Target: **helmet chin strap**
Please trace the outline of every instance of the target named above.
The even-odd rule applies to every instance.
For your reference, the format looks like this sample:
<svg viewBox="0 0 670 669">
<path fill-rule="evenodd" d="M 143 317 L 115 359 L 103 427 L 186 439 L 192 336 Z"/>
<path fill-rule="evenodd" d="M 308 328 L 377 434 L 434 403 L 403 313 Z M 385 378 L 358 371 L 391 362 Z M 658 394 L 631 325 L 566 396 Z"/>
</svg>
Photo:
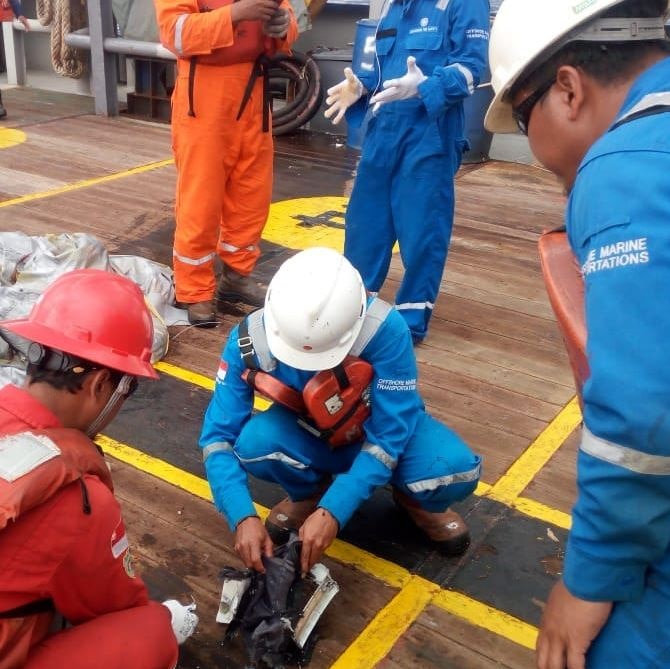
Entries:
<svg viewBox="0 0 670 669">
<path fill-rule="evenodd" d="M 87 436 L 92 439 L 96 436 L 110 413 L 116 408 L 117 404 L 125 398 L 128 394 L 134 377 L 129 375 L 124 375 L 119 382 L 115 390 L 98 416 L 89 426 L 86 431 Z"/>
</svg>

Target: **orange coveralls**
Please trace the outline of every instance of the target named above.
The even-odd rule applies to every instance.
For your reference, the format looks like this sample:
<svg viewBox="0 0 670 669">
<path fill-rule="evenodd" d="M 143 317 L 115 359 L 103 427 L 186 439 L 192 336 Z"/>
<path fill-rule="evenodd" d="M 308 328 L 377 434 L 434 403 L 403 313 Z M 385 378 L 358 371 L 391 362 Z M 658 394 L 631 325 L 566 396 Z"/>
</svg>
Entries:
<svg viewBox="0 0 670 669">
<path fill-rule="evenodd" d="M 213 299 L 215 292 L 214 260 L 217 254 L 226 265 L 243 276 L 250 274 L 260 254 L 259 243 L 271 203 L 273 168 L 273 144 L 271 132 L 263 132 L 263 81 L 259 77 L 240 119 L 236 119 L 254 63 L 210 64 L 216 54 L 235 49 L 236 32 L 231 20 L 231 5 L 221 6 L 210 11 L 200 11 L 197 0 L 155 0 L 162 44 L 177 55 L 177 78 L 172 98 L 172 143 L 178 175 L 175 206 L 176 226 L 173 255 L 177 301 L 191 303 Z M 279 6 L 290 13 L 290 24 L 285 40 L 265 39 L 272 51 L 288 51 L 298 35 L 296 20 L 288 0 L 281 0 Z M 196 66 L 191 73 L 191 58 L 209 56 Z"/>
</svg>

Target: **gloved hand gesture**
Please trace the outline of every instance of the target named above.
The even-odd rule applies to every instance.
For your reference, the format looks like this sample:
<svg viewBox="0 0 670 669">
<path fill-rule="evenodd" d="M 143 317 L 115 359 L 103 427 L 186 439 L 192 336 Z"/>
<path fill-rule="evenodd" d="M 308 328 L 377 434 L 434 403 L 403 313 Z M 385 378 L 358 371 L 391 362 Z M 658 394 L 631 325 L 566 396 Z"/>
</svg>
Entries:
<svg viewBox="0 0 670 669">
<path fill-rule="evenodd" d="M 361 98 L 365 91 L 365 89 L 362 83 L 349 67 L 344 69 L 345 80 L 328 89 L 326 103 L 328 107 L 324 113 L 324 116 L 329 119 L 334 115 L 332 122 L 335 126 L 339 123 L 348 108 Z"/>
<path fill-rule="evenodd" d="M 263 24 L 263 33 L 268 36 L 277 39 L 283 39 L 287 33 L 290 21 L 289 13 L 285 10 L 280 8 L 271 19 Z"/>
<path fill-rule="evenodd" d="M 389 102 L 407 99 L 418 96 L 418 86 L 427 78 L 416 64 L 416 59 L 412 56 L 407 57 L 407 73 L 400 78 L 387 80 L 383 82 L 383 91 L 376 94 L 370 99 L 370 104 L 374 105 L 373 111 L 376 112 L 381 105 Z"/>
<path fill-rule="evenodd" d="M 183 644 L 193 633 L 198 625 L 199 619 L 195 612 L 196 607 L 195 602 L 187 606 L 183 605 L 176 600 L 167 600 L 161 603 L 170 611 L 172 626 L 178 645 Z"/>
</svg>

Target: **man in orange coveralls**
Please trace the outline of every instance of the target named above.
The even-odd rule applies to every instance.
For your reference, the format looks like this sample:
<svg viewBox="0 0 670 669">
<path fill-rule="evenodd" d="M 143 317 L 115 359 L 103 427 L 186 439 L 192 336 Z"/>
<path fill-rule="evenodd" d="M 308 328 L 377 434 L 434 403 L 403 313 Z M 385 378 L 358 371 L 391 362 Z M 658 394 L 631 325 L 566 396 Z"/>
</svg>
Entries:
<svg viewBox="0 0 670 669">
<path fill-rule="evenodd" d="M 190 323 L 201 327 L 216 326 L 215 296 L 220 301 L 238 301 L 261 307 L 264 303 L 265 289 L 250 277 L 260 254 L 259 244 L 271 200 L 273 165 L 273 144 L 269 118 L 270 106 L 269 92 L 264 85 L 267 57 L 278 51 L 288 51 L 299 33 L 289 0 L 155 0 L 162 44 L 177 55 L 177 78 L 172 99 L 172 141 L 178 175 L 176 194 L 176 227 L 173 254 L 177 302 L 187 305 Z M 213 262 L 218 254 L 223 264 L 223 274 L 217 291 Z"/>
<path fill-rule="evenodd" d="M 172 669 L 178 660 L 177 645 L 191 634 L 198 620 L 191 608 L 172 600 L 162 604 L 149 600 L 145 584 L 134 574 L 119 504 L 113 494 L 109 468 L 91 438 L 114 418 L 121 406 L 137 385 L 137 377 L 158 378 L 150 362 L 153 332 L 152 321 L 139 288 L 128 278 L 98 270 L 78 270 L 61 275 L 45 292 L 27 319 L 0 322 L 2 329 L 29 339 L 27 381 L 23 389 L 10 384 L 0 390 L 0 653 L 0 669 Z M 57 612 L 72 625 L 63 631 L 55 622 Z"/>
</svg>

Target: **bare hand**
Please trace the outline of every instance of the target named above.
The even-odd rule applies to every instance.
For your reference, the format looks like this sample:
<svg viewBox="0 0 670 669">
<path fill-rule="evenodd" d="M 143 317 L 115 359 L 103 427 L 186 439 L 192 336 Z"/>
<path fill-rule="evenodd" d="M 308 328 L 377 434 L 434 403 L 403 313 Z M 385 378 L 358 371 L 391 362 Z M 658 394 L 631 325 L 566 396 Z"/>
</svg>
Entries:
<svg viewBox="0 0 670 669">
<path fill-rule="evenodd" d="M 263 33 L 275 39 L 283 39 L 287 34 L 290 21 L 289 13 L 283 9 L 279 9 L 269 21 L 263 24 Z"/>
<path fill-rule="evenodd" d="M 299 537 L 302 542 L 301 559 L 301 572 L 305 576 L 314 564 L 318 562 L 322 554 L 330 545 L 336 537 L 339 529 L 339 524 L 330 512 L 322 508 L 317 508 L 305 521 L 299 531 Z"/>
<path fill-rule="evenodd" d="M 235 550 L 243 561 L 246 567 L 251 568 L 259 572 L 264 573 L 265 569 L 261 558 L 262 554 L 270 558 L 273 554 L 273 544 L 262 521 L 257 517 L 253 516 L 244 519 L 237 526 L 235 537 Z"/>
<path fill-rule="evenodd" d="M 29 31 L 30 30 L 30 26 L 29 21 L 24 15 L 18 17 L 18 20 L 23 24 L 25 31 Z"/>
<path fill-rule="evenodd" d="M 538 669 L 585 669 L 585 657 L 590 646 L 609 618 L 612 608 L 612 602 L 591 602 L 574 597 L 560 580 L 553 588 L 543 615 L 536 648 Z"/>
<path fill-rule="evenodd" d="M 273 0 L 240 0 L 231 4 L 231 19 L 234 24 L 244 20 L 257 20 L 266 23 L 270 21 L 277 12 L 277 3 Z"/>
</svg>

